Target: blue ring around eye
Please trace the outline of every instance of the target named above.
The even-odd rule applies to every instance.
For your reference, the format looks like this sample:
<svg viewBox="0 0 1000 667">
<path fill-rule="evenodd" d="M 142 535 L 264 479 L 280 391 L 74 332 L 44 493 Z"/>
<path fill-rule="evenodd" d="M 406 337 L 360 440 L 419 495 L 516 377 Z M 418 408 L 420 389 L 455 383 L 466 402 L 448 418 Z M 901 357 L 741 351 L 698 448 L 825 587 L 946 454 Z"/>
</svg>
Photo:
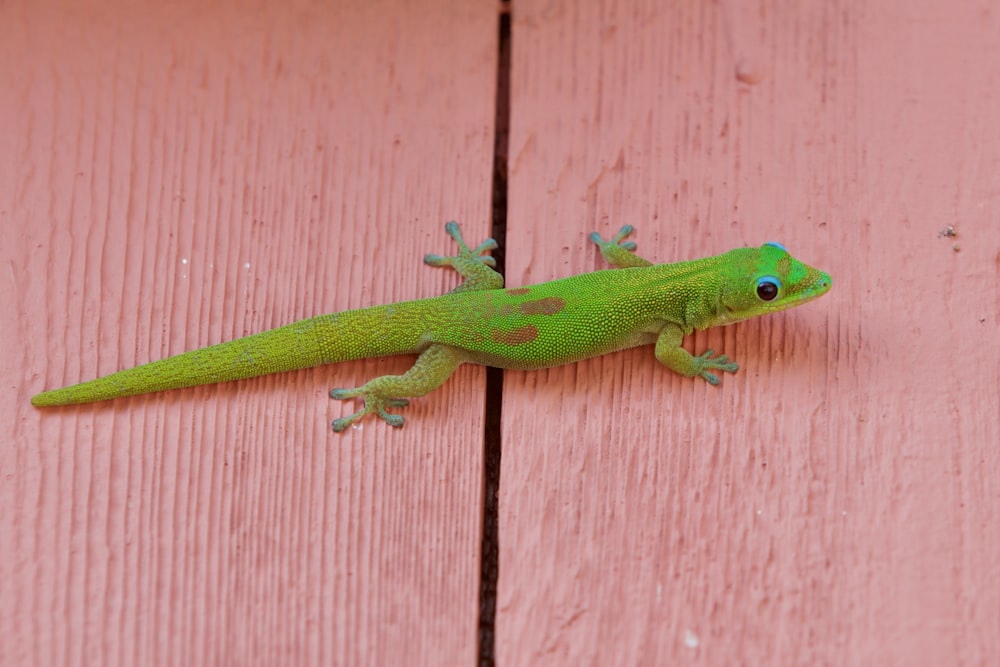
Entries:
<svg viewBox="0 0 1000 667">
<path fill-rule="evenodd" d="M 773 301 L 780 295 L 781 289 L 781 284 L 780 280 L 772 276 L 762 276 L 757 281 L 756 295 L 763 301 L 768 302 Z"/>
<path fill-rule="evenodd" d="M 777 248 L 783 251 L 788 252 L 785 246 L 777 242 L 769 241 L 764 244 L 765 246 L 769 246 Z"/>
</svg>

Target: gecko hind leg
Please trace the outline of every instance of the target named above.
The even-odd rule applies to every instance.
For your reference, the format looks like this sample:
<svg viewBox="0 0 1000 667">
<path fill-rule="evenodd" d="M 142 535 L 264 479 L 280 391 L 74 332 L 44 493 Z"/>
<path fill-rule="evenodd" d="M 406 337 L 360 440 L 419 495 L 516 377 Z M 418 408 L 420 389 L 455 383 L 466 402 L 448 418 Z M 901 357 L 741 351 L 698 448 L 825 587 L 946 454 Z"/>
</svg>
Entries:
<svg viewBox="0 0 1000 667">
<path fill-rule="evenodd" d="M 434 343 L 422 353 L 412 367 L 403 375 L 387 375 L 372 379 L 360 387 L 352 389 L 333 389 L 330 393 L 331 398 L 338 400 L 360 398 L 364 400 L 363 407 L 351 415 L 332 421 L 332 430 L 340 433 L 369 413 L 374 413 L 392 427 L 402 427 L 405 418 L 397 414 L 389 413 L 387 409 L 405 407 L 409 402 L 406 398 L 424 395 L 442 385 L 466 358 L 458 349 Z"/>
<path fill-rule="evenodd" d="M 364 407 L 360 410 L 347 417 L 339 418 L 332 422 L 332 430 L 340 433 L 367 414 L 374 413 L 388 424 L 397 428 L 403 425 L 404 419 L 401 415 L 389 413 L 386 408 L 397 408 L 406 407 L 410 402 L 406 399 L 398 399 L 392 398 L 382 399 L 362 393 L 363 387 L 351 390 L 343 389 L 333 389 L 330 393 L 331 398 L 341 400 L 361 396 L 365 401 Z"/>
<path fill-rule="evenodd" d="M 459 254 L 452 256 L 429 254 L 424 257 L 424 262 L 430 266 L 439 267 L 450 267 L 457 271 L 465 280 L 460 285 L 449 292 L 450 293 L 495 289 L 501 289 L 503 285 L 503 277 L 492 268 L 496 263 L 493 257 L 485 256 L 484 253 L 497 248 L 498 244 L 494 239 L 488 238 L 475 248 L 469 248 L 462 236 L 458 223 L 450 220 L 445 226 L 446 233 L 459 245 Z"/>
</svg>

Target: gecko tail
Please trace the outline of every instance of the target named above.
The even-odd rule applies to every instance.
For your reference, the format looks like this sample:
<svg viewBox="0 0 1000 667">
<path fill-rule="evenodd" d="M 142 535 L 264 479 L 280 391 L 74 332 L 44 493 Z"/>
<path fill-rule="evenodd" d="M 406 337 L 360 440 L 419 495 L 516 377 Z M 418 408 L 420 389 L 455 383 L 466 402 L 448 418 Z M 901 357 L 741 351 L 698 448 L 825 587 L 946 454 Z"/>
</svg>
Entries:
<svg viewBox="0 0 1000 667">
<path fill-rule="evenodd" d="M 223 382 L 306 368 L 333 362 L 419 351 L 419 331 L 405 324 L 412 319 L 409 304 L 398 304 L 394 307 L 380 306 L 348 311 L 306 319 L 265 332 L 195 350 L 121 371 L 79 384 L 40 393 L 32 397 L 31 403 L 37 407 L 60 406 L 94 402 L 135 395 Z"/>
<path fill-rule="evenodd" d="M 317 317 L 262 333 L 188 352 L 124 370 L 83 383 L 40 393 L 32 397 L 31 404 L 40 407 L 68 405 L 93 402 L 141 394 L 254 377 L 267 374 L 310 367 L 326 362 L 320 343 L 315 334 Z"/>
</svg>

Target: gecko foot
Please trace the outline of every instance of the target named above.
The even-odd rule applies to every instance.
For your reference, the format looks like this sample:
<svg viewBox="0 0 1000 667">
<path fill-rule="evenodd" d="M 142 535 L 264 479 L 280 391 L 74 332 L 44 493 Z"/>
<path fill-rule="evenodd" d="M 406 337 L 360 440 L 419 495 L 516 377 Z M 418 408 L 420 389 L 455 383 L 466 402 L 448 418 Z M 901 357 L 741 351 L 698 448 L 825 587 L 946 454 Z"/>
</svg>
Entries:
<svg viewBox="0 0 1000 667">
<path fill-rule="evenodd" d="M 602 251 L 620 248 L 629 252 L 635 251 L 637 247 L 636 243 L 632 241 L 624 241 L 624 239 L 631 235 L 636 229 L 631 225 L 624 225 L 615 236 L 605 242 L 598 232 L 592 232 L 589 239 L 596 244 Z"/>
<path fill-rule="evenodd" d="M 364 392 L 360 389 L 334 389 L 330 391 L 330 397 L 337 400 L 346 400 L 352 398 L 363 398 L 365 404 L 361 409 L 349 416 L 337 419 L 332 422 L 332 428 L 334 432 L 342 432 L 369 413 L 374 413 L 392 427 L 401 427 L 405 419 L 400 415 L 388 413 L 386 408 L 400 408 L 409 405 L 409 400 L 400 398 L 384 398 Z"/>
<path fill-rule="evenodd" d="M 457 255 L 447 256 L 432 254 L 425 255 L 424 261 L 427 265 L 437 267 L 451 267 L 464 278 L 464 282 L 450 292 L 461 292 L 498 289 L 503 287 L 503 277 L 492 268 L 496 266 L 496 260 L 485 253 L 498 248 L 497 242 L 490 237 L 474 248 L 469 248 L 462 236 L 457 222 L 451 221 L 445 225 L 446 231 L 460 247 Z"/>
<path fill-rule="evenodd" d="M 724 372 L 735 373 L 739 368 L 738 364 L 729 360 L 727 355 L 720 355 L 712 359 L 713 350 L 709 350 L 694 358 L 697 366 L 697 374 L 708 382 L 713 385 L 718 385 L 720 381 L 718 376 L 709 370 L 718 370 Z"/>
<path fill-rule="evenodd" d="M 459 260 L 471 261 L 488 266 L 494 267 L 496 263 L 493 257 L 483 254 L 498 247 L 497 241 L 489 237 L 474 249 L 470 249 L 462 236 L 458 223 L 454 221 L 450 221 L 445 225 L 446 233 L 453 238 L 460 248 L 456 256 L 445 256 L 434 254 L 427 254 L 424 259 L 425 263 L 431 266 L 454 266 L 455 262 Z"/>
<path fill-rule="evenodd" d="M 601 254 L 607 262 L 616 268 L 626 268 L 652 265 L 650 262 L 634 254 L 637 247 L 636 242 L 624 240 L 636 230 L 632 225 L 624 225 L 613 237 L 606 241 L 596 232 L 592 232 L 589 237 L 591 241 L 597 245 Z"/>
</svg>

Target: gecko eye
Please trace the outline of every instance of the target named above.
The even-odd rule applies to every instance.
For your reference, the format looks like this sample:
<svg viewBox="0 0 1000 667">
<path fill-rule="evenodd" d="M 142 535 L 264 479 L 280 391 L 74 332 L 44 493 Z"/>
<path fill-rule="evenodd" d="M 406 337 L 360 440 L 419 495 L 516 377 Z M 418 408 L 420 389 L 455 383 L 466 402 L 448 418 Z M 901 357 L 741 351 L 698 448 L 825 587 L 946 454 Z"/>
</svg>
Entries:
<svg viewBox="0 0 1000 667">
<path fill-rule="evenodd" d="M 756 294 L 762 301 L 769 302 L 774 300 L 778 297 L 780 289 L 780 283 L 776 278 L 769 276 L 765 276 L 758 279 L 757 283 Z"/>
</svg>

